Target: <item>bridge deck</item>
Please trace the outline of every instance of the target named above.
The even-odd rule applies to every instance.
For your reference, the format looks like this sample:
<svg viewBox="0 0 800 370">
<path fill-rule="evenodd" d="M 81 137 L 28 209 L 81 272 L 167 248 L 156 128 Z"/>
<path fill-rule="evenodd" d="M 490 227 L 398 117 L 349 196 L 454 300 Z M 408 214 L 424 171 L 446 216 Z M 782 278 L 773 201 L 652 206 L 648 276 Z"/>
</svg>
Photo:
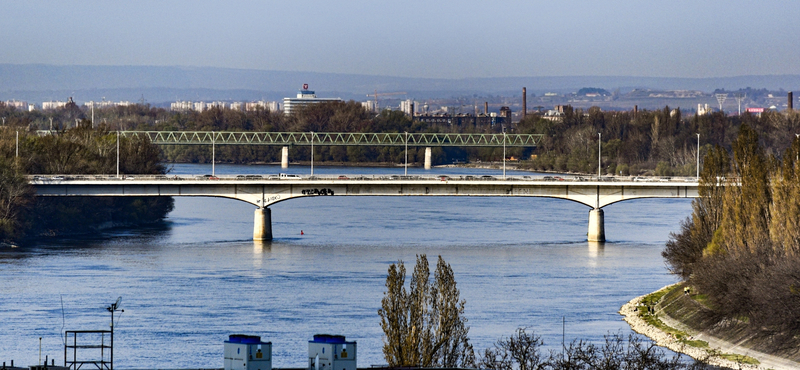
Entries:
<svg viewBox="0 0 800 370">
<path fill-rule="evenodd" d="M 594 178 L 577 177 L 565 179 L 555 176 L 538 177 L 524 176 L 511 176 L 504 178 L 489 176 L 408 176 L 389 175 L 357 176 L 311 177 L 282 177 L 278 175 L 243 175 L 218 177 L 206 175 L 192 176 L 183 175 L 163 176 L 127 175 L 123 177 L 58 175 L 54 176 L 31 176 L 30 181 L 40 196 L 202 196 L 225 197 L 241 200 L 262 207 L 292 198 L 311 196 L 516 196 L 560 198 L 579 202 L 593 208 L 600 208 L 619 201 L 640 198 L 697 198 L 697 182 L 692 179 Z"/>
</svg>

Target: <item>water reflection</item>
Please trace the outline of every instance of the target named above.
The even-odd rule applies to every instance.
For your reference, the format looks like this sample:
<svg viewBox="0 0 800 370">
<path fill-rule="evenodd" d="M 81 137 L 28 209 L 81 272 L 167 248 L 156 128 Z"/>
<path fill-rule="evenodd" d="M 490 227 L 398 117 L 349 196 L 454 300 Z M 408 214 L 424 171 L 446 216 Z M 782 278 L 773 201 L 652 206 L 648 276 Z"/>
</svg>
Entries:
<svg viewBox="0 0 800 370">
<path fill-rule="evenodd" d="M 597 258 L 602 257 L 605 247 L 606 242 L 601 242 L 587 241 L 588 249 L 588 253 L 589 257 L 592 257 Z"/>
</svg>

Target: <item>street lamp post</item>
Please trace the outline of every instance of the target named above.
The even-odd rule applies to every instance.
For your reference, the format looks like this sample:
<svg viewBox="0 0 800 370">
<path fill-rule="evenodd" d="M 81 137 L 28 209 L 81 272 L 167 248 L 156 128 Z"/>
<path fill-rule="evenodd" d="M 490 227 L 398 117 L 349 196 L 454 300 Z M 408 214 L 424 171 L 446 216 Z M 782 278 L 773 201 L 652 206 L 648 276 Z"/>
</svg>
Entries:
<svg viewBox="0 0 800 370">
<path fill-rule="evenodd" d="M 598 180 L 601 176 L 601 146 L 602 142 L 601 137 L 601 133 L 598 133 Z"/>
<path fill-rule="evenodd" d="M 120 176 L 120 141 L 119 130 L 117 130 L 116 141 L 117 148 L 116 153 L 116 166 L 117 178 L 121 177 Z"/>
<path fill-rule="evenodd" d="M 696 176 L 698 182 L 699 180 L 699 168 L 700 148 L 700 135 L 701 134 L 697 133 L 697 153 L 696 172 Z"/>
<path fill-rule="evenodd" d="M 315 175 L 314 174 L 314 133 L 315 132 L 311 131 L 311 163 L 310 161 L 311 167 L 311 176 Z"/>
<path fill-rule="evenodd" d="M 16 134 L 16 156 L 18 159 L 19 155 L 19 132 L 17 129 Z"/>
<path fill-rule="evenodd" d="M 407 176 L 408 162 L 408 132 L 405 132 L 405 158 L 404 175 Z"/>
<path fill-rule="evenodd" d="M 506 133 L 503 125 L 503 178 L 505 181 L 506 177 Z"/>
<path fill-rule="evenodd" d="M 111 337 L 110 360 L 110 369 L 108 370 L 113 370 L 113 358 L 114 336 L 114 312 L 118 310 L 121 312 L 125 311 L 119 308 L 121 300 L 121 297 L 119 297 L 116 302 L 112 304 L 106 308 L 111 314 L 111 323 L 110 327 L 111 331 Z"/>
<path fill-rule="evenodd" d="M 215 175 L 215 134 L 213 130 L 212 132 L 212 177 L 216 176 Z"/>
</svg>

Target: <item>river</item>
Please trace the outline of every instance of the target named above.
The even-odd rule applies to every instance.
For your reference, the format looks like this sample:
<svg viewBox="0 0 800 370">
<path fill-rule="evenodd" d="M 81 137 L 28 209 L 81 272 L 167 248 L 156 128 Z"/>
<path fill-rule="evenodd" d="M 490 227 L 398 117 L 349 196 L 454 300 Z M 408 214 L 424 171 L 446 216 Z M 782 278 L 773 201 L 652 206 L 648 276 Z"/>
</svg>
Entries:
<svg viewBox="0 0 800 370">
<path fill-rule="evenodd" d="M 471 341 L 477 353 L 521 326 L 542 336 L 549 351 L 561 349 L 563 319 L 565 340 L 584 339 L 600 342 L 607 333 L 632 333 L 617 311 L 626 301 L 676 281 L 668 272 L 660 255 L 668 237 L 691 212 L 690 199 L 647 199 L 627 201 L 605 207 L 607 244 L 587 243 L 588 208 L 578 203 L 554 199 L 507 197 L 320 197 L 291 200 L 271 206 L 274 242 L 261 244 L 252 242 L 254 206 L 227 198 L 177 198 L 174 210 L 163 225 L 133 230 L 111 230 L 88 237 L 44 239 L 32 246 L 0 249 L 0 360 L 20 366 L 38 364 L 40 336 L 42 353 L 64 364 L 63 330 L 107 330 L 111 316 L 105 308 L 121 296 L 121 312 L 116 313 L 114 361 L 117 368 L 206 368 L 223 366 L 223 342 L 232 333 L 257 335 L 273 343 L 273 367 L 304 367 L 307 361 L 307 342 L 317 333 L 340 334 L 358 342 L 358 367 L 384 363 L 378 313 L 387 270 L 392 262 L 405 261 L 410 274 L 417 254 L 426 253 L 433 267 L 439 254 L 451 265 L 465 303 Z M 274 166 L 216 165 L 216 174 L 310 173 L 308 167 L 293 167 L 284 171 Z M 351 168 L 315 167 L 315 174 L 403 174 L 403 168 Z M 427 171 L 410 167 L 409 174 L 456 174 L 499 175 L 502 171 L 452 168 Z M 210 165 L 181 165 L 171 168 L 174 174 L 210 174 Z M 96 359 L 93 351 L 79 356 Z"/>
</svg>

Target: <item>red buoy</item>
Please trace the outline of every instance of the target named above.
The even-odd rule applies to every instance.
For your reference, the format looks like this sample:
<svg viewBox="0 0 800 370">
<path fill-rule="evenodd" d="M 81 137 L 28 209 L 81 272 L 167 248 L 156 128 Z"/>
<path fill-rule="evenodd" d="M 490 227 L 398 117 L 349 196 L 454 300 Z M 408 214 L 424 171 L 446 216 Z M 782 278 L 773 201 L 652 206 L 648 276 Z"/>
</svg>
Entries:
<svg viewBox="0 0 800 370">
<path fill-rule="evenodd" d="M 301 235 L 304 235 L 304 233 L 302 229 L 301 231 Z"/>
</svg>

